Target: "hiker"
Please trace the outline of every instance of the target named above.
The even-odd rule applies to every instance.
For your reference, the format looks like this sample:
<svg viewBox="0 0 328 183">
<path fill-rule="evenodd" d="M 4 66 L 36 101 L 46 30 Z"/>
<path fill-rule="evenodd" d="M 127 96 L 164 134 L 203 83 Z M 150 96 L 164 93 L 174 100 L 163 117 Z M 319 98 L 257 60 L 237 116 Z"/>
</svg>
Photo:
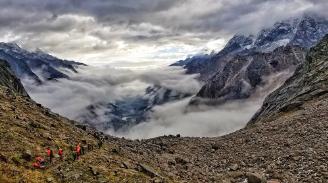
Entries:
<svg viewBox="0 0 328 183">
<path fill-rule="evenodd" d="M 41 166 L 39 162 L 35 162 L 31 165 L 36 169 L 41 169 Z"/>
<path fill-rule="evenodd" d="M 52 158 L 54 157 L 53 152 L 49 147 L 48 147 L 46 151 L 47 153 L 48 158 L 49 156 L 49 163 L 52 163 Z"/>
<path fill-rule="evenodd" d="M 58 154 L 60 158 L 60 160 L 63 160 L 63 149 L 61 148 L 58 149 Z"/>
<path fill-rule="evenodd" d="M 34 159 L 37 161 L 32 164 L 32 165 L 34 168 L 41 169 L 45 168 L 45 162 L 43 158 L 39 156 L 38 156 Z"/>
<path fill-rule="evenodd" d="M 81 151 L 81 145 L 79 142 L 78 145 L 77 144 L 75 151 L 76 149 L 76 159 L 79 160 L 80 159 Z"/>
</svg>

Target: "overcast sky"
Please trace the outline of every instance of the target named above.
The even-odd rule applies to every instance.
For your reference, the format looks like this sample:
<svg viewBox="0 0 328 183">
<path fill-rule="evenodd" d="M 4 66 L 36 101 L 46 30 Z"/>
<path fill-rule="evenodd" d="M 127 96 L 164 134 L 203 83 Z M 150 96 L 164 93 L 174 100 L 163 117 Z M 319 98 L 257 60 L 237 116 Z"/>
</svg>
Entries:
<svg viewBox="0 0 328 183">
<path fill-rule="evenodd" d="M 271 25 L 276 21 L 301 14 L 308 11 L 320 12 L 325 13 L 328 6 L 328 0 L 0 0 L 0 41 L 8 42 L 13 41 L 28 49 L 34 49 L 39 48 L 62 58 L 72 59 L 85 62 L 89 64 L 114 62 L 125 63 L 133 62 L 141 65 L 149 63 L 164 63 L 184 58 L 188 55 L 204 51 L 217 50 L 221 49 L 229 38 L 236 33 L 254 33 L 263 27 Z"/>
</svg>

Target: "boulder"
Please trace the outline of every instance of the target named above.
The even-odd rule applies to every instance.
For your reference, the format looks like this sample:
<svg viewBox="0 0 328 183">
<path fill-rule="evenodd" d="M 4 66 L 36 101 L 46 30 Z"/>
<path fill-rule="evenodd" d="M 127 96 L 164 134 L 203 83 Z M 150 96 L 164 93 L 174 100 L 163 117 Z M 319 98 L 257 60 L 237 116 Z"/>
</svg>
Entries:
<svg viewBox="0 0 328 183">
<path fill-rule="evenodd" d="M 140 171 L 151 177 L 161 177 L 155 170 L 147 165 L 141 163 L 139 164 L 138 164 L 140 168 Z"/>
<path fill-rule="evenodd" d="M 26 151 L 22 153 L 21 158 L 27 161 L 31 161 L 32 159 L 32 152 L 30 150 L 26 150 Z"/>
<path fill-rule="evenodd" d="M 248 182 L 249 183 L 266 183 L 266 180 L 264 176 L 260 174 L 256 173 L 247 173 L 246 175 Z"/>
<path fill-rule="evenodd" d="M 237 169 L 239 168 L 238 164 L 233 164 L 228 168 L 233 171 L 239 170 Z"/>
<path fill-rule="evenodd" d="M 122 165 L 123 168 L 130 169 L 132 167 L 130 163 L 128 162 L 123 162 Z"/>
<path fill-rule="evenodd" d="M 217 144 L 212 144 L 211 147 L 214 151 L 215 149 L 215 151 L 219 149 L 219 145 Z"/>
<path fill-rule="evenodd" d="M 92 175 L 96 176 L 100 174 L 95 167 L 91 166 L 89 166 L 89 169 L 92 174 Z"/>
<path fill-rule="evenodd" d="M 45 180 L 49 183 L 54 182 L 54 179 L 51 177 L 49 177 Z"/>
</svg>

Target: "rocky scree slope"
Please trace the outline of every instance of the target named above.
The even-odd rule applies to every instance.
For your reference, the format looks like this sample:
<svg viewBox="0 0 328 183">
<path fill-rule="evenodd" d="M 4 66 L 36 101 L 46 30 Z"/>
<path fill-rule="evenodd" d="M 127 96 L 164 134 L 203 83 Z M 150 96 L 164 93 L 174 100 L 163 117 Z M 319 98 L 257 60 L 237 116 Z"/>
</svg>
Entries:
<svg viewBox="0 0 328 183">
<path fill-rule="evenodd" d="M 53 113 L 30 99 L 19 81 L 10 71 L 9 65 L 1 61 L 0 66 L 0 150 L 0 182 L 26 182 L 30 183 L 37 182 L 129 182 L 174 182 L 173 179 L 165 178 L 165 176 L 151 167 L 141 161 L 130 159 L 123 154 L 118 152 L 119 150 L 116 142 L 118 139 L 106 136 L 99 132 Z M 56 157 L 54 163 L 50 165 L 44 170 L 32 170 L 32 163 L 36 155 L 46 156 L 45 147 L 51 147 L 56 152 L 57 147 L 63 148 L 65 160 L 61 161 Z M 80 161 L 73 161 L 71 155 L 71 146 L 75 146 L 79 141 L 86 145 L 93 146 L 92 150 L 86 148 L 86 154 L 82 156 Z M 98 149 L 98 145 L 99 139 L 105 139 L 102 148 Z M 130 163 L 134 168 L 127 169 L 125 166 Z"/>
</svg>

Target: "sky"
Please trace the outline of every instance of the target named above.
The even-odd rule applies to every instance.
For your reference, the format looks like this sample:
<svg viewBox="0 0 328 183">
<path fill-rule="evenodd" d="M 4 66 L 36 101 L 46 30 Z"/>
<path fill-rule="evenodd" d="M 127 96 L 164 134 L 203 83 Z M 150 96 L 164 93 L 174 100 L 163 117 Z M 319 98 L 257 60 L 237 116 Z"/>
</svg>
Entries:
<svg viewBox="0 0 328 183">
<path fill-rule="evenodd" d="M 131 64 L 136 66 L 155 65 L 165 64 L 182 59 L 190 55 L 222 49 L 227 41 L 236 33 L 243 34 L 255 33 L 263 27 L 270 26 L 275 22 L 281 20 L 307 12 L 317 12 L 325 14 L 328 7 L 328 1 L 322 0 L 196 0 L 72 0 L 0 0 L 0 42 L 15 42 L 24 48 L 31 50 L 38 48 L 59 57 L 83 62 L 93 65 L 100 64 L 119 63 L 127 66 Z"/>
</svg>

